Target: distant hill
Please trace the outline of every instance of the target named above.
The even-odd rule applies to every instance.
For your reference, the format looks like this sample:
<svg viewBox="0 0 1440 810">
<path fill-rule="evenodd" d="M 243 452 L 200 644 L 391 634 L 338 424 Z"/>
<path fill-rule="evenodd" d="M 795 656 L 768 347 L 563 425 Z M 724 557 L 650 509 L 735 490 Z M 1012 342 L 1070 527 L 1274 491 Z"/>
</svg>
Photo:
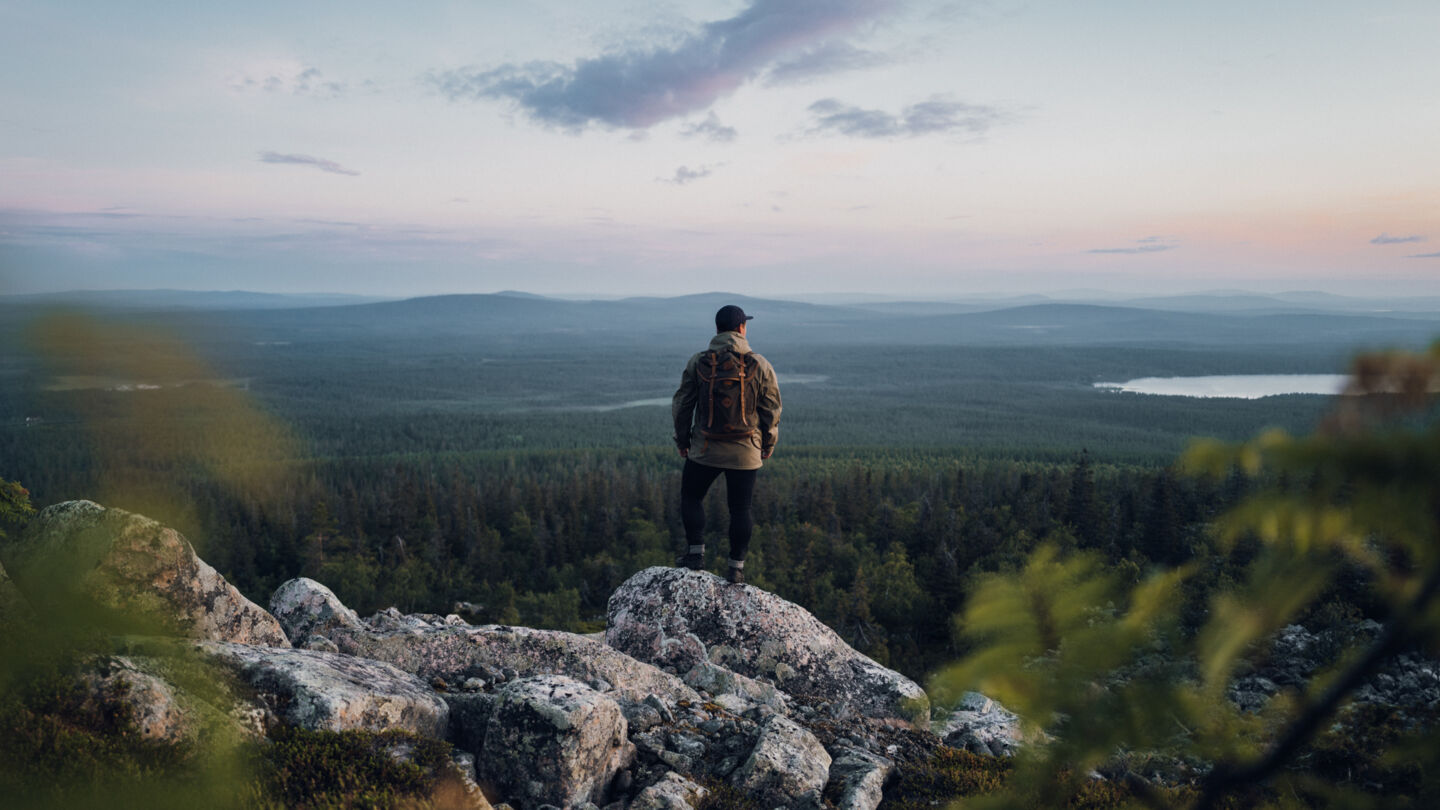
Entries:
<svg viewBox="0 0 1440 810">
<path fill-rule="evenodd" d="M 298 308 L 324 306 L 340 306 L 390 300 L 380 297 L 325 293 L 303 294 L 284 294 L 241 291 L 197 291 L 160 289 L 156 290 L 91 290 L 0 296 L 0 304 L 55 306 L 70 306 L 133 310 L 195 309 L 208 310 L 241 310 Z"/>
<path fill-rule="evenodd" d="M 21 318 L 0 318 L 12 324 L 37 311 L 34 302 L 105 300 L 113 310 L 145 315 L 147 322 L 167 324 L 200 337 L 211 334 L 255 342 L 430 341 L 442 349 L 450 339 L 565 351 L 578 345 L 677 349 L 701 344 L 712 332 L 714 311 L 732 302 L 756 317 L 750 327 L 758 349 L 828 345 L 1040 346 L 1044 345 L 1207 346 L 1310 345 L 1343 349 L 1427 345 L 1440 331 L 1440 301 L 1430 310 L 1423 309 L 1429 299 L 1417 299 L 1417 309 L 1385 311 L 1362 299 L 1286 294 L 1315 303 L 1308 306 L 1283 297 L 1225 292 L 1109 303 L 1048 301 L 1042 297 L 961 302 L 906 301 L 836 306 L 714 292 L 666 298 L 637 297 L 614 300 L 570 300 L 513 292 L 434 296 L 371 302 L 344 296 L 289 296 L 234 292 L 118 291 L 60 296 L 13 296 L 0 300 L 0 311 L 21 312 Z M 343 305 L 299 305 L 318 299 L 343 301 Z"/>
</svg>

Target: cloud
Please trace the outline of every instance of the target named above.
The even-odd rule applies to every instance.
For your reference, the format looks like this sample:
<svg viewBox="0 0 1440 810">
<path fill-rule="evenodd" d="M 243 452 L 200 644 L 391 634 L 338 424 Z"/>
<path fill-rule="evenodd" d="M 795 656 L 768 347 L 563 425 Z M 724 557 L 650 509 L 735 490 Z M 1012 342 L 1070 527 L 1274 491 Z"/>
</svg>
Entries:
<svg viewBox="0 0 1440 810">
<path fill-rule="evenodd" d="M 981 134 L 1004 120 L 1005 115 L 997 108 L 954 101 L 937 96 L 926 101 L 906 106 L 897 114 L 849 105 L 832 98 L 822 99 L 810 105 L 808 111 L 816 117 L 810 133 L 833 133 L 868 138 L 914 137 L 923 135 L 962 132 Z"/>
<path fill-rule="evenodd" d="M 258 153 L 261 162 L 275 164 L 288 164 L 312 166 L 325 172 L 351 176 L 359 176 L 360 172 L 346 168 L 333 161 L 302 154 L 284 154 L 271 151 L 263 151 Z"/>
<path fill-rule="evenodd" d="M 1160 237 L 1150 236 L 1135 241 L 1136 245 L 1132 247 L 1100 248 L 1091 249 L 1086 252 L 1093 254 L 1112 254 L 1131 255 L 1161 252 L 1179 248 L 1177 244 L 1162 242 Z"/>
<path fill-rule="evenodd" d="M 488 70 L 461 68 L 430 75 L 427 79 L 450 100 L 504 99 L 512 102 L 537 122 L 576 132 L 591 124 L 640 129 L 705 109 L 756 77 L 788 54 L 814 49 L 850 33 L 895 6 L 894 0 L 754 0 L 732 18 L 706 24 L 671 47 L 635 48 L 579 60 L 572 65 L 549 62 L 504 65 Z"/>
<path fill-rule="evenodd" d="M 679 185 L 683 185 L 710 176 L 718 165 L 703 165 L 692 169 L 683 165 L 677 168 L 673 176 L 669 178 L 656 178 L 660 181 Z"/>
<path fill-rule="evenodd" d="M 1433 252 L 1435 253 L 1416 254 L 1408 256 L 1407 258 L 1418 259 L 1435 259 L 1440 258 L 1440 252 Z"/>
<path fill-rule="evenodd" d="M 344 82 L 327 80 L 318 68 L 291 60 L 275 60 L 255 64 L 231 74 L 226 81 L 231 90 L 237 92 L 256 92 L 332 98 L 345 94 L 347 88 Z"/>
<path fill-rule="evenodd" d="M 1414 243 L 1426 241 L 1425 237 L 1421 235 L 1395 236 L 1391 236 L 1387 233 L 1383 233 L 1378 236 L 1370 240 L 1370 244 L 1377 245 L 1386 245 L 1393 244 Z"/>
<path fill-rule="evenodd" d="M 793 58 L 776 63 L 766 74 L 765 83 L 771 85 L 806 82 L 829 74 L 882 67 L 891 64 L 893 60 L 888 56 L 878 52 L 862 49 L 848 43 L 836 41 L 824 43 Z"/>
<path fill-rule="evenodd" d="M 705 120 L 685 126 L 680 132 L 681 137 L 703 137 L 711 141 L 724 142 L 734 141 L 739 133 L 732 127 L 722 125 L 715 113 L 711 112 Z"/>
</svg>

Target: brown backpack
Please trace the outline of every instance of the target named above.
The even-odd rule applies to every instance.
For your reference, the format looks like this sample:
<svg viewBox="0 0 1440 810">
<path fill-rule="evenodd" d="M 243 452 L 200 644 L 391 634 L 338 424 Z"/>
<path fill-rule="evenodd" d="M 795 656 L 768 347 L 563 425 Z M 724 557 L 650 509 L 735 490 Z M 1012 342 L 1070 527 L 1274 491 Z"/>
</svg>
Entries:
<svg viewBox="0 0 1440 810">
<path fill-rule="evenodd" d="M 757 402 L 759 394 L 758 361 L 751 353 L 737 354 L 729 350 L 713 351 L 701 353 L 697 368 L 701 391 L 698 400 L 698 419 L 702 436 L 707 439 L 735 441 L 748 438 L 758 429 Z"/>
</svg>

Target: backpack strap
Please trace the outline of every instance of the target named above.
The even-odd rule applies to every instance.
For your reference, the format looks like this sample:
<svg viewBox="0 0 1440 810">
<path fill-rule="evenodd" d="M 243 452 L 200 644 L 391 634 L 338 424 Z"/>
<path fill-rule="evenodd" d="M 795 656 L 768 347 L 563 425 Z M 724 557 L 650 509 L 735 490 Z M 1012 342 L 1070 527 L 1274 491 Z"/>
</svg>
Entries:
<svg viewBox="0 0 1440 810">
<path fill-rule="evenodd" d="M 715 410 L 714 395 L 714 389 L 715 379 L 718 375 L 718 362 L 716 352 L 712 350 L 709 353 L 710 367 L 711 373 L 708 381 L 709 387 L 708 395 L 707 420 L 706 429 L 713 427 L 713 422 Z"/>
</svg>

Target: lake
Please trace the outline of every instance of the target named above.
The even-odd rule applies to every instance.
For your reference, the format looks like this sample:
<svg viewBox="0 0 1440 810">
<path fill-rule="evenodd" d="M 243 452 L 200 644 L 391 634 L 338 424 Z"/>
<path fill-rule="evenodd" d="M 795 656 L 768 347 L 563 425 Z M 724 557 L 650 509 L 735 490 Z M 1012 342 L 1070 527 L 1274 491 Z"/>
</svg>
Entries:
<svg viewBox="0 0 1440 810">
<path fill-rule="evenodd" d="M 1312 394 L 1335 395 L 1341 392 L 1349 378 L 1345 375 L 1333 374 L 1282 374 L 1278 375 L 1227 375 L 1180 377 L 1151 377 L 1134 379 L 1123 383 L 1109 382 L 1094 383 L 1096 388 L 1157 395 L 1211 398 L 1236 398 L 1251 399 L 1288 394 Z"/>
</svg>

